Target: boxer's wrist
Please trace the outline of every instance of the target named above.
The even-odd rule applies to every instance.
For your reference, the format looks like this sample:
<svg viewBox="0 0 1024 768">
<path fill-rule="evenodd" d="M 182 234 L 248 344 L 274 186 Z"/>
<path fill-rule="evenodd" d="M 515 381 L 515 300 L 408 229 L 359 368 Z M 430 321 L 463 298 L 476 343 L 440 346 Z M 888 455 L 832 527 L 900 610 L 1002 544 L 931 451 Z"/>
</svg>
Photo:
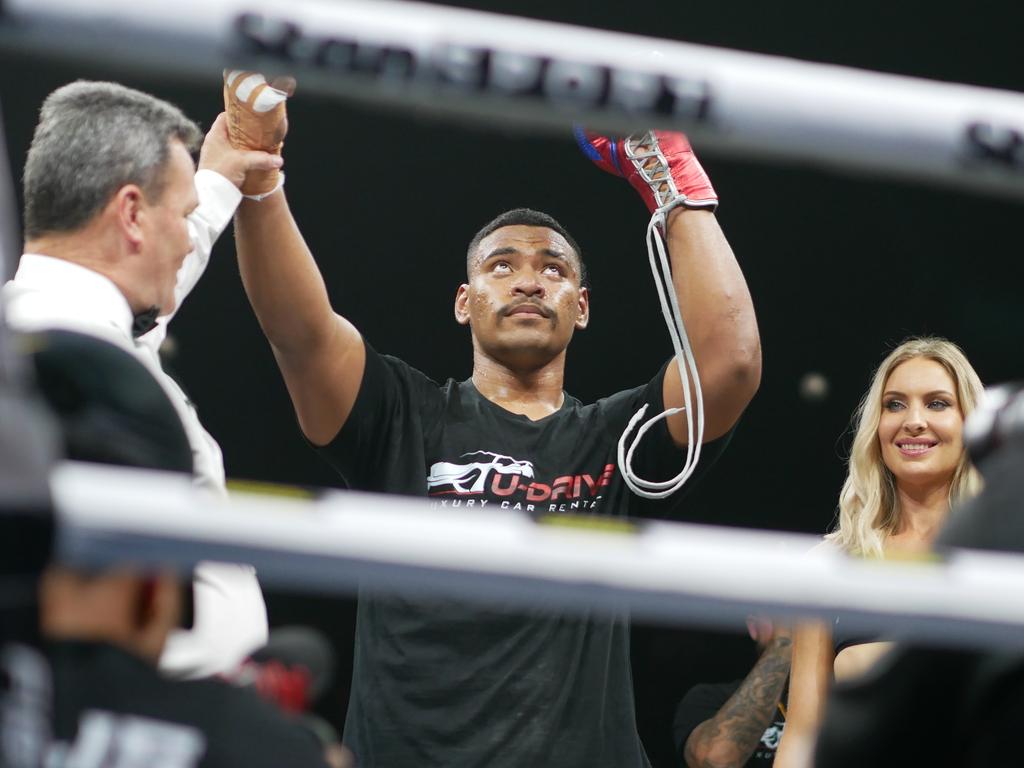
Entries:
<svg viewBox="0 0 1024 768">
<path fill-rule="evenodd" d="M 276 173 L 278 178 L 273 188 L 266 192 L 251 194 L 243 194 L 242 197 L 247 200 L 259 202 L 276 193 L 283 189 L 285 182 L 285 173 L 279 169 Z"/>
</svg>

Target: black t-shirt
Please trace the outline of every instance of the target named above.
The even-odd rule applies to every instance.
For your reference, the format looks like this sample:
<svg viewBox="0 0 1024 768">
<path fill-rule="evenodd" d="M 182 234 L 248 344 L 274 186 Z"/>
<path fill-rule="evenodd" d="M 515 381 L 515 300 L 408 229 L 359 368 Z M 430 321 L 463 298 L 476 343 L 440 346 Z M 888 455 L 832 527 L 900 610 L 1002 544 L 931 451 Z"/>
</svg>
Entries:
<svg viewBox="0 0 1024 768">
<path fill-rule="evenodd" d="M 687 739 L 696 727 L 705 721 L 715 716 L 742 683 L 742 679 L 730 683 L 708 684 L 700 684 L 693 687 L 687 692 L 677 707 L 673 722 L 673 734 L 678 754 L 682 760 Z M 781 740 L 785 724 L 785 717 L 781 707 L 777 706 L 772 721 L 768 724 L 754 752 L 745 764 L 746 768 L 766 768 L 773 765 L 777 748 Z M 784 692 L 782 699 L 786 698 Z"/>
<path fill-rule="evenodd" d="M 636 730 L 629 653 L 628 618 L 571 617 L 540 609 L 516 612 L 497 604 L 483 608 L 462 603 L 365 597 L 359 602 L 352 690 L 344 737 L 362 767 L 574 766 L 627 768 L 649 765 Z M 367 346 L 366 372 L 353 410 L 337 438 L 321 451 L 354 489 L 428 496 L 432 506 L 479 510 L 512 509 L 534 514 L 590 514 L 620 517 L 667 514 L 670 505 L 638 498 L 629 491 L 616 468 L 616 441 L 631 417 L 645 403 L 651 415 L 661 411 L 664 368 L 650 383 L 585 406 L 567 394 L 560 410 L 536 422 L 505 410 L 480 395 L 471 381 L 438 384 L 395 358 L 380 356 Z M 647 480 L 671 478 L 682 466 L 684 453 L 675 447 L 662 421 L 642 442 L 633 465 Z M 712 464 L 726 439 L 704 445 L 702 468 Z"/>
<path fill-rule="evenodd" d="M 52 740 L 46 766 L 85 768 L 225 768 L 237 766 L 276 768 L 325 768 L 322 749 L 311 732 L 294 723 L 252 691 L 215 680 L 180 681 L 163 678 L 152 665 L 111 645 L 86 642 L 57 642 L 46 646 L 53 682 Z"/>
<path fill-rule="evenodd" d="M 833 619 L 832 628 L 832 639 L 834 654 L 838 655 L 841 651 L 853 646 L 878 642 L 885 640 L 880 636 L 867 634 L 854 628 L 852 629 L 838 616 Z"/>
</svg>

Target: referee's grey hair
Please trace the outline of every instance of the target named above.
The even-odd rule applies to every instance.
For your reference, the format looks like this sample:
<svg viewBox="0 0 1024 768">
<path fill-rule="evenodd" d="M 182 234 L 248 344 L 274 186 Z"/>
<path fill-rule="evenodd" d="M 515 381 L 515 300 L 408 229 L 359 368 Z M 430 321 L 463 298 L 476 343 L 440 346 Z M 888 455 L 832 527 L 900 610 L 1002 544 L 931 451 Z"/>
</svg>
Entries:
<svg viewBox="0 0 1024 768">
<path fill-rule="evenodd" d="M 172 139 L 178 139 L 191 153 L 197 149 L 203 137 L 200 129 L 175 106 L 147 94 L 114 83 L 78 81 L 55 90 L 45 99 L 26 162 L 23 181 L 25 203 L 24 224 L 26 238 L 32 238 L 53 232 L 71 232 L 85 224 L 102 209 L 118 189 L 127 184 L 137 184 L 149 200 L 159 199 L 166 181 L 166 167 Z"/>
</svg>

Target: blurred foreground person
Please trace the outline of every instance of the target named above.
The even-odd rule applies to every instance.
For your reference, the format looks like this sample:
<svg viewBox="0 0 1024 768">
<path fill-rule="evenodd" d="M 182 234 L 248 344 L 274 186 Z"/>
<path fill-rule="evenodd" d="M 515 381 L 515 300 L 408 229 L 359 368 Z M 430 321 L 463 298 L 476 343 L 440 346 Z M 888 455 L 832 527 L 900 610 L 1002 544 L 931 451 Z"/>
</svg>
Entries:
<svg viewBox="0 0 1024 768">
<path fill-rule="evenodd" d="M 4 660 L 9 675 L 0 710 L 0 738 L 4 768 L 226 768 L 231 765 L 324 768 L 323 749 L 313 737 L 255 694 L 218 680 L 168 680 L 155 665 L 181 613 L 180 589 L 175 574 L 117 565 L 89 569 L 53 563 L 44 572 L 38 589 L 40 646 L 45 665 L 23 658 Z M 128 352 L 100 340 L 65 330 L 30 336 L 28 340 L 40 390 L 57 415 L 66 456 L 75 460 L 192 472 L 191 447 L 175 408 L 147 369 Z"/>
</svg>

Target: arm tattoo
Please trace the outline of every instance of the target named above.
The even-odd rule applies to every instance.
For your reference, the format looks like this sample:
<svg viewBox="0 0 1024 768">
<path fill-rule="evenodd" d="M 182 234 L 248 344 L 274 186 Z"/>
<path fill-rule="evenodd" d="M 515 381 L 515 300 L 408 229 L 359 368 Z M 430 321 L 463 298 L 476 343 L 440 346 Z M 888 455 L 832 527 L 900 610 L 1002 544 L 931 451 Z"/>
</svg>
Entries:
<svg viewBox="0 0 1024 768">
<path fill-rule="evenodd" d="M 686 743 L 685 754 L 687 765 L 705 768 L 725 768 L 729 766 L 742 766 L 752 755 L 764 732 L 772 721 L 790 670 L 791 654 L 791 640 L 786 636 L 772 641 L 737 690 L 714 716 L 694 729 Z"/>
</svg>

